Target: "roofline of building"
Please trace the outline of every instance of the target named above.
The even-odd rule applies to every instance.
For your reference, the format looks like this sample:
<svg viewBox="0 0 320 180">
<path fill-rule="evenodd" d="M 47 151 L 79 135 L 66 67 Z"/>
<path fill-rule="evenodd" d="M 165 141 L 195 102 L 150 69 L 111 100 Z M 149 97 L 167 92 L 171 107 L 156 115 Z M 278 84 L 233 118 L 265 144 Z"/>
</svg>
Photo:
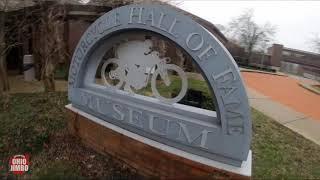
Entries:
<svg viewBox="0 0 320 180">
<path fill-rule="evenodd" d="M 316 56 L 320 56 L 320 54 L 319 53 L 315 53 L 313 52 L 307 51 L 296 49 L 291 48 L 283 47 L 283 50 L 286 50 L 299 52 L 307 54 L 315 55 Z"/>
<path fill-rule="evenodd" d="M 299 62 L 286 59 L 285 59 L 283 60 L 282 61 L 282 62 L 286 62 L 290 63 L 297 64 L 310 67 L 316 68 L 320 68 L 320 66 L 314 64 L 310 64 L 306 63 L 303 61 L 301 61 Z"/>
</svg>

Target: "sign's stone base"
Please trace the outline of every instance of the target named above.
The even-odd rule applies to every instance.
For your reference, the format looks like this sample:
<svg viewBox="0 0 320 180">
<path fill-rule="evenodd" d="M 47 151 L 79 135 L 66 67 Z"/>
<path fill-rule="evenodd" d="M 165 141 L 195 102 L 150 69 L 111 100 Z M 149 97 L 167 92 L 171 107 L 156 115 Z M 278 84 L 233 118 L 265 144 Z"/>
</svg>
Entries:
<svg viewBox="0 0 320 180">
<path fill-rule="evenodd" d="M 109 154 L 116 158 L 137 169 L 140 174 L 148 177 L 171 178 L 214 178 L 249 179 L 251 178 L 251 150 L 246 161 L 243 163 L 241 167 L 236 167 L 228 165 L 192 154 L 154 141 L 133 133 L 102 120 L 84 112 L 70 105 L 66 106 L 68 113 L 68 125 L 71 133 L 81 138 L 82 142 L 99 152 L 103 154 Z"/>
</svg>

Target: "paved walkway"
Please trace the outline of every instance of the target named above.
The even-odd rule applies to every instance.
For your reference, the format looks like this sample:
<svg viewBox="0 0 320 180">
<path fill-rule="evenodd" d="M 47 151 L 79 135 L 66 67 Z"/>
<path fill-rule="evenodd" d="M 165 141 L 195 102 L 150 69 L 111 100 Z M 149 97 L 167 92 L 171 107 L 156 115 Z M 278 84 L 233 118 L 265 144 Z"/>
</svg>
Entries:
<svg viewBox="0 0 320 180">
<path fill-rule="evenodd" d="M 297 80 L 289 77 L 268 75 L 259 73 L 242 73 L 242 74 L 247 85 L 247 89 L 250 105 L 285 126 L 320 145 L 320 113 L 319 115 L 320 107 L 320 96 L 306 90 L 298 85 Z M 275 88 L 266 87 L 271 85 Z M 301 106 L 303 103 L 306 107 Z M 295 110 L 299 108 L 299 111 Z M 316 107 L 309 107 L 314 106 Z"/>
<path fill-rule="evenodd" d="M 258 92 L 271 98 L 271 99 L 289 107 L 296 111 L 304 114 L 307 116 L 319 121 L 320 123 L 320 96 L 304 88 L 299 85 L 299 81 L 311 81 L 307 79 L 301 79 L 303 78 L 298 79 L 288 76 L 279 76 L 267 74 L 246 72 L 241 72 L 247 85 Z"/>
</svg>

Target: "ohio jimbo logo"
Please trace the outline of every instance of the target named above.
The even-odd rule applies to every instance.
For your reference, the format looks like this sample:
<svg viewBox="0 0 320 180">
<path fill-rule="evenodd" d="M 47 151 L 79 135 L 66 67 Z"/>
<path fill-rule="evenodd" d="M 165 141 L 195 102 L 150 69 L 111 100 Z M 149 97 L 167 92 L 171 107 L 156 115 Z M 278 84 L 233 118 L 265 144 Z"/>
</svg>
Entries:
<svg viewBox="0 0 320 180">
<path fill-rule="evenodd" d="M 11 157 L 9 161 L 9 164 L 10 172 L 13 172 L 13 174 L 20 175 L 21 175 L 29 170 L 29 156 L 27 155 L 16 155 L 12 157 Z"/>
</svg>

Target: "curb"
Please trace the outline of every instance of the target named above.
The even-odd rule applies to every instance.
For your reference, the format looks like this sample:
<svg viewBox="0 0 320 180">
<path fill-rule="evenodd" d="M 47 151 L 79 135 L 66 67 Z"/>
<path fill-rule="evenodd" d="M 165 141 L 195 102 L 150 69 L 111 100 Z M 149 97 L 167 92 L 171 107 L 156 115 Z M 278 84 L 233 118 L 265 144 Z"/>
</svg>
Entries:
<svg viewBox="0 0 320 180">
<path fill-rule="evenodd" d="M 298 83 L 299 85 L 300 86 L 311 92 L 316 93 L 314 94 L 320 95 L 320 91 L 319 91 L 311 86 L 312 85 L 308 85 L 300 82 Z"/>
<path fill-rule="evenodd" d="M 283 76 L 288 77 L 288 75 L 276 73 L 268 72 L 264 71 L 254 70 L 240 69 L 240 72 L 245 72 L 258 73 L 267 74 L 279 76 Z"/>
</svg>

